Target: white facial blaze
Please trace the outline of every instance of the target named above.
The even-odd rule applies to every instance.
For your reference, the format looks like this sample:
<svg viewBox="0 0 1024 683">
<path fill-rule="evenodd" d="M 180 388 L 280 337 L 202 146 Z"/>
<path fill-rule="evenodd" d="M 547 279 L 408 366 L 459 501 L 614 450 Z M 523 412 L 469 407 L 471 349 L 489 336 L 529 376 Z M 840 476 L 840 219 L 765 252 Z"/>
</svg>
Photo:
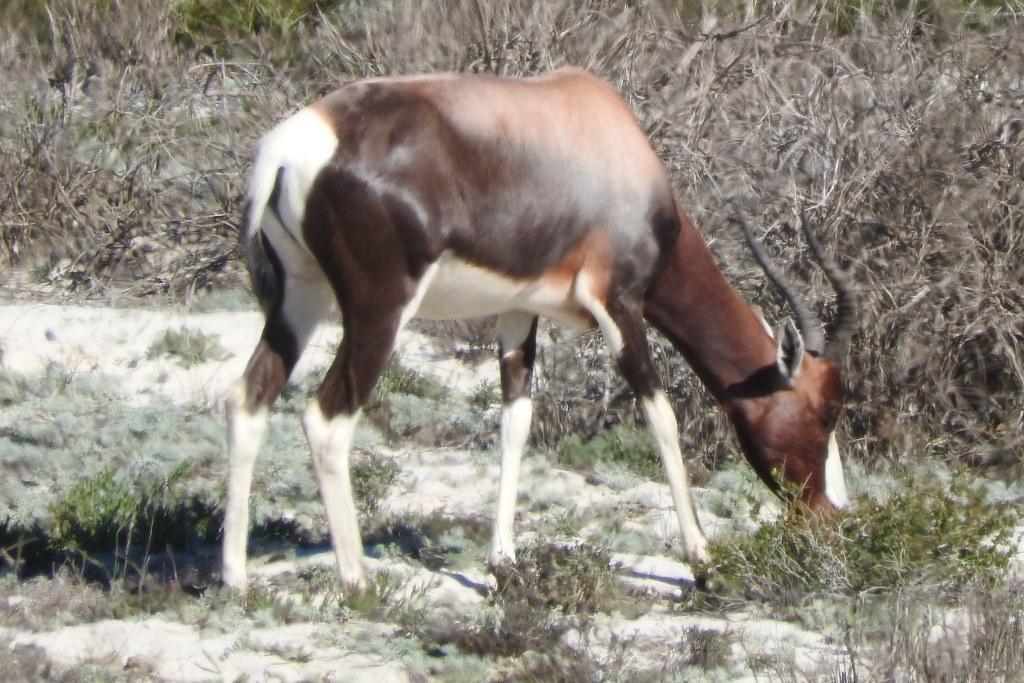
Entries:
<svg viewBox="0 0 1024 683">
<path fill-rule="evenodd" d="M 829 438 L 825 469 L 825 490 L 827 498 L 838 508 L 843 508 L 848 502 L 848 496 L 844 476 L 842 462 L 834 432 Z"/>
</svg>

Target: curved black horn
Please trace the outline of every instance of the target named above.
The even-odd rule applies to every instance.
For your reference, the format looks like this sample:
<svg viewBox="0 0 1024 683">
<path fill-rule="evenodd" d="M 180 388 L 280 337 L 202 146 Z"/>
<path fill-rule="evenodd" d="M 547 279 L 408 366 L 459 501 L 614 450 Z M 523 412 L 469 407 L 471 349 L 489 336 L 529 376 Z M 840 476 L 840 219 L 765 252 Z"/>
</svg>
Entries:
<svg viewBox="0 0 1024 683">
<path fill-rule="evenodd" d="M 792 310 L 805 345 L 808 350 L 820 353 L 825 352 L 825 334 L 821 321 L 805 300 L 797 291 L 789 279 L 767 255 L 762 245 L 754 237 L 752 229 L 741 211 L 734 206 L 735 215 L 729 219 L 739 224 L 746 240 L 755 258 L 769 279 L 783 295 Z"/>
<path fill-rule="evenodd" d="M 825 251 L 819 241 L 806 215 L 802 213 L 801 218 L 802 230 L 814 257 L 835 291 L 837 311 L 835 320 L 828 335 L 829 339 L 823 354 L 837 364 L 841 364 L 845 358 L 858 318 L 858 306 L 857 293 L 852 280 L 847 272 L 841 269 Z"/>
</svg>

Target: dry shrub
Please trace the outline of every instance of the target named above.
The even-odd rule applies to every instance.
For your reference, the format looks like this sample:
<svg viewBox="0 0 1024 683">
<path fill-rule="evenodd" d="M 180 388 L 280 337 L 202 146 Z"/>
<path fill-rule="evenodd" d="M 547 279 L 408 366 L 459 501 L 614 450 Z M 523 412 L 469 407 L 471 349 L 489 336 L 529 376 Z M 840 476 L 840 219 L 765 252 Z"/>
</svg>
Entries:
<svg viewBox="0 0 1024 683">
<path fill-rule="evenodd" d="M 7 111 L 0 125 L 0 192 L 9 197 L 0 219 L 0 263 L 32 265 L 31 290 L 104 296 L 123 289 L 132 294 L 171 293 L 183 294 L 222 283 L 234 255 L 234 227 L 243 179 L 243 156 L 235 154 L 239 130 L 229 125 L 222 101 L 203 92 L 205 66 L 191 64 L 170 41 L 171 23 L 165 3 L 110 0 L 102 2 L 51 2 L 43 19 L 36 19 L 36 32 L 18 25 L 0 41 L 0 74 Z"/>
<path fill-rule="evenodd" d="M 584 545 L 566 546 L 539 542 L 517 550 L 517 561 L 512 566 L 495 568 L 497 582 L 496 601 L 503 606 L 522 603 L 534 608 L 556 608 L 565 614 L 590 613 L 610 610 L 621 596 L 607 552 Z"/>
<path fill-rule="evenodd" d="M 1021 617 L 1024 601 L 1021 584 L 1013 584 L 995 591 L 987 586 L 970 589 L 955 610 L 937 608 L 926 592 L 912 588 L 898 593 L 880 609 L 871 609 L 870 626 L 866 623 L 854 624 L 846 643 L 850 656 L 846 668 L 846 680 L 877 680 L 938 683 L 948 681 L 983 683 L 991 681 L 1019 681 L 1024 670 L 1024 621 Z"/>
</svg>

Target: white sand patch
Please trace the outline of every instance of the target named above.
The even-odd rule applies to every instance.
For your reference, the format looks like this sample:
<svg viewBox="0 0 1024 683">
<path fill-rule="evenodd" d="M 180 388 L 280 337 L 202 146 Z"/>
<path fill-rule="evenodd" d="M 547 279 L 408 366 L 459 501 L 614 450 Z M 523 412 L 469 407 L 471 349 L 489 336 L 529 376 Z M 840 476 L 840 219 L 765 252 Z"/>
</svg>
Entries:
<svg viewBox="0 0 1024 683">
<path fill-rule="evenodd" d="M 680 654 L 671 650 L 685 648 L 691 631 L 718 632 L 730 642 L 734 658 L 742 660 L 763 654 L 773 656 L 791 656 L 794 669 L 810 674 L 819 670 L 826 661 L 837 661 L 846 656 L 845 652 L 829 644 L 824 636 L 784 622 L 761 619 L 749 613 L 739 612 L 720 617 L 652 612 L 633 620 L 619 620 L 603 615 L 596 616 L 593 628 L 586 634 L 591 650 L 599 653 L 603 647 L 610 651 L 614 642 L 630 642 L 634 659 L 642 662 L 647 658 L 649 664 L 660 656 Z M 766 679 L 757 675 L 732 680 L 753 682 Z"/>
<path fill-rule="evenodd" d="M 247 631 L 244 635 L 205 633 L 192 627 L 158 618 L 152 618 L 138 622 L 110 620 L 43 633 L 18 635 L 10 647 L 35 646 L 45 651 L 49 660 L 58 670 L 68 671 L 87 661 L 119 672 L 136 671 L 143 678 L 178 681 L 265 680 L 283 681 L 334 680 L 374 683 L 397 683 L 410 680 L 400 665 L 375 657 L 325 645 L 317 637 L 318 625 L 302 624 Z"/>
<path fill-rule="evenodd" d="M 231 385 L 240 378 L 262 332 L 263 316 L 258 311 L 194 313 L 173 310 L 119 309 L 74 305 L 33 304 L 29 305 L 0 305 L 0 345 L 2 366 L 23 373 L 34 373 L 54 363 L 72 373 L 98 373 L 114 378 L 125 395 L 140 403 L 158 397 L 188 405 L 205 406 L 219 405 Z M 405 365 L 434 378 L 457 391 L 470 391 L 485 381 L 497 382 L 497 361 L 484 362 L 471 368 L 453 358 L 447 358 L 438 353 L 423 335 L 404 330 L 396 345 L 396 353 Z M 190 365 L 170 355 L 151 356 L 150 350 L 166 333 L 184 330 L 202 335 L 225 350 L 228 357 Z M 320 324 L 292 376 L 300 377 L 311 372 L 322 373 L 332 360 L 342 334 L 340 324 Z"/>
</svg>

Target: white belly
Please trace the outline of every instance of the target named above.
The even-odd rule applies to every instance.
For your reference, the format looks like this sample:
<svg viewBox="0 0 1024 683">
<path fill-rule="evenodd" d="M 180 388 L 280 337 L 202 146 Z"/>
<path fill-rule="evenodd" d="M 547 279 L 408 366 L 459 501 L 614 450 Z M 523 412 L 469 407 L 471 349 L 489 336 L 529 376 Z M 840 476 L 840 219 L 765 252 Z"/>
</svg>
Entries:
<svg viewBox="0 0 1024 683">
<path fill-rule="evenodd" d="M 499 314 L 512 311 L 522 311 L 547 317 L 572 327 L 591 327 L 594 323 L 592 317 L 579 305 L 573 294 L 573 281 L 542 277 L 531 280 L 517 280 L 465 262 L 446 252 L 428 273 L 423 284 L 427 288 L 413 317 L 433 319 L 458 319 Z"/>
</svg>

